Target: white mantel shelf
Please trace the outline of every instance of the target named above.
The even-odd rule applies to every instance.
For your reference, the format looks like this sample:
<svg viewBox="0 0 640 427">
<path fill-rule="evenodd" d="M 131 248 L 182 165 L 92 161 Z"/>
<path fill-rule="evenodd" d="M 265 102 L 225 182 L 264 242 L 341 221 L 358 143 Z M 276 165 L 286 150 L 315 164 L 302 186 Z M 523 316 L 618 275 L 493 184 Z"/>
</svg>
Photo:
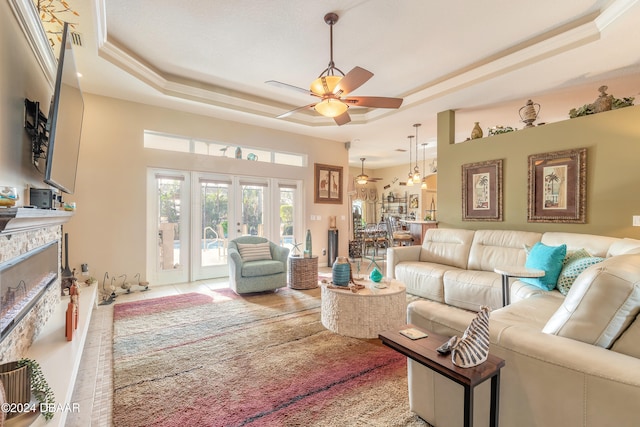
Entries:
<svg viewBox="0 0 640 427">
<path fill-rule="evenodd" d="M 5 235 L 45 227 L 53 226 L 63 224 L 69 221 L 75 212 L 69 211 L 32 208 L 4 208 L 0 210 L 0 235 Z"/>
</svg>

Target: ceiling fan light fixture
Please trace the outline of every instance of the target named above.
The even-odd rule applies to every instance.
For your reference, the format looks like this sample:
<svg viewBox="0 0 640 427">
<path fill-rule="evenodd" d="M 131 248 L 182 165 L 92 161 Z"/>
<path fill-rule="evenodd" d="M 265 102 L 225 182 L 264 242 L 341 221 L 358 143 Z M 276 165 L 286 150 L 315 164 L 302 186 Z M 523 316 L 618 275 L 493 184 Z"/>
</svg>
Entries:
<svg viewBox="0 0 640 427">
<path fill-rule="evenodd" d="M 333 118 L 341 115 L 347 111 L 348 106 L 339 100 L 334 98 L 327 98 L 316 104 L 314 108 L 319 113 L 324 116 Z"/>
<path fill-rule="evenodd" d="M 312 82 L 310 87 L 310 91 L 316 95 L 321 96 L 329 93 L 333 93 L 336 87 L 342 78 L 341 76 L 326 75 L 328 76 L 322 76 Z"/>
<path fill-rule="evenodd" d="M 356 178 L 356 183 L 360 185 L 366 185 L 368 182 L 368 176 L 366 175 L 358 175 Z"/>
</svg>

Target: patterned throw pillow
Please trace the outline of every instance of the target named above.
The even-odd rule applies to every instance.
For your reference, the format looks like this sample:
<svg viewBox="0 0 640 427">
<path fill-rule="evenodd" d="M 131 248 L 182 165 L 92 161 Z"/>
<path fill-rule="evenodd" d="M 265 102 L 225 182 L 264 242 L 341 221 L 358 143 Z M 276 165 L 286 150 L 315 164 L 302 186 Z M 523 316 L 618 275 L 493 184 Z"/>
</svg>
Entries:
<svg viewBox="0 0 640 427">
<path fill-rule="evenodd" d="M 580 274 L 589 267 L 595 264 L 602 262 L 605 259 L 601 257 L 592 257 L 582 257 L 574 258 L 568 261 L 563 268 L 559 276 L 557 283 L 557 287 L 560 292 L 561 293 L 566 296 L 570 289 L 573 283 Z"/>
<path fill-rule="evenodd" d="M 265 243 L 247 244 L 237 243 L 238 248 L 241 258 L 245 261 L 268 260 L 272 259 L 269 242 L 263 242 Z"/>
<path fill-rule="evenodd" d="M 565 265 L 569 262 L 580 258 L 590 257 L 592 256 L 586 249 L 582 248 L 574 251 L 567 251 L 566 257 L 565 258 L 563 262 L 563 265 Z"/>
<path fill-rule="evenodd" d="M 563 261 L 566 255 L 566 245 L 554 246 L 548 246 L 538 241 L 528 252 L 525 267 L 545 271 L 545 276 L 538 278 L 522 278 L 521 281 L 531 284 L 545 290 L 549 291 L 555 288 L 558 277 L 562 268 Z"/>
</svg>

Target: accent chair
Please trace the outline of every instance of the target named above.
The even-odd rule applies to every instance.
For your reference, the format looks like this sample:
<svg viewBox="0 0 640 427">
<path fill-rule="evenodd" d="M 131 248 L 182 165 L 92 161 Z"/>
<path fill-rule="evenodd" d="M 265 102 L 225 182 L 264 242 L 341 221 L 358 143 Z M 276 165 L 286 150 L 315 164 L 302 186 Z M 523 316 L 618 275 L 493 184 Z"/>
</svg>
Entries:
<svg viewBox="0 0 640 427">
<path fill-rule="evenodd" d="M 253 236 L 242 236 L 228 242 L 229 281 L 231 289 L 238 294 L 242 294 L 274 290 L 287 285 L 287 270 L 289 249 L 279 246 L 265 238 Z"/>
</svg>

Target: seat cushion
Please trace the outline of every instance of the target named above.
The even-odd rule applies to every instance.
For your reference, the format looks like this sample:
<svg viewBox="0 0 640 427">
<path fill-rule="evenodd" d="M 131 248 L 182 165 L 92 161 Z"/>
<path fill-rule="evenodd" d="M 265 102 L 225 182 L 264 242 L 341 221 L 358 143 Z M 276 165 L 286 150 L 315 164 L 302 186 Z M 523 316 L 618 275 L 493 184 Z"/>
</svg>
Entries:
<svg viewBox="0 0 640 427">
<path fill-rule="evenodd" d="M 401 262 L 394 267 L 395 278 L 405 284 L 407 293 L 430 299 L 439 302 L 444 302 L 443 277 L 446 271 L 451 270 L 456 268 L 450 266 L 426 262 Z"/>
<path fill-rule="evenodd" d="M 613 343 L 634 320 L 640 311 L 640 254 L 634 255 L 622 255 L 611 258 L 590 267 L 578 276 L 567 295 L 564 302 L 547 323 L 542 332 L 566 337 L 603 347 L 608 349 Z"/>
<path fill-rule="evenodd" d="M 279 261 L 271 260 L 259 260 L 257 261 L 250 261 L 243 263 L 242 269 L 241 273 L 242 277 L 254 277 L 270 275 L 277 274 L 285 272 L 285 264 Z"/>
<path fill-rule="evenodd" d="M 453 306 L 477 312 L 482 305 L 487 305 L 492 309 L 496 309 L 502 307 L 502 296 L 501 275 L 494 272 L 471 270 L 450 270 L 445 273 L 444 278 L 444 293 L 445 303 Z"/>
</svg>

